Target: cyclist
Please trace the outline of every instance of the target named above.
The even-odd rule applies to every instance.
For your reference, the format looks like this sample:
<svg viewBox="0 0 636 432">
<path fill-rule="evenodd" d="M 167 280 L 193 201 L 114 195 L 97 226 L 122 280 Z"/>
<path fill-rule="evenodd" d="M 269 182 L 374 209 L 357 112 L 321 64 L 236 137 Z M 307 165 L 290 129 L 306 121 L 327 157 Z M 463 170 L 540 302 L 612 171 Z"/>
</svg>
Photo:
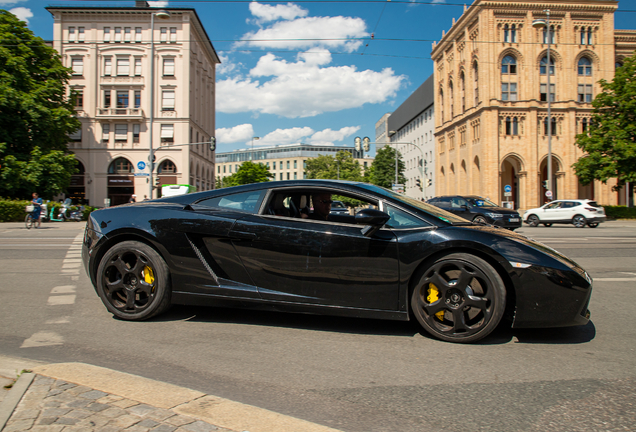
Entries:
<svg viewBox="0 0 636 432">
<path fill-rule="evenodd" d="M 34 210 L 32 214 L 32 219 L 37 220 L 37 224 L 36 228 L 39 228 L 41 225 L 41 213 L 43 201 L 42 198 L 41 199 L 35 191 L 32 195 L 33 198 L 31 202 L 34 206 Z"/>
</svg>

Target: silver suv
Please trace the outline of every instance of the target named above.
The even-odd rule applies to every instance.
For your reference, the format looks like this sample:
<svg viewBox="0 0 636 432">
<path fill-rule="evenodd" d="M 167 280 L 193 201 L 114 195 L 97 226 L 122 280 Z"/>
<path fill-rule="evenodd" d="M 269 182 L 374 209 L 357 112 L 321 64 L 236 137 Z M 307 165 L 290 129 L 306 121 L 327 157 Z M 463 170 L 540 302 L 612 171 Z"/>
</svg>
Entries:
<svg viewBox="0 0 636 432">
<path fill-rule="evenodd" d="M 566 224 L 572 224 L 578 228 L 582 228 L 586 225 L 592 228 L 596 228 L 600 223 L 606 221 L 606 216 L 603 207 L 599 205 L 594 201 L 587 199 L 575 199 L 571 200 L 555 200 L 546 204 L 541 207 L 527 210 L 523 216 L 523 221 L 530 226 L 535 227 L 541 224 L 548 227 L 555 223 Z"/>
</svg>

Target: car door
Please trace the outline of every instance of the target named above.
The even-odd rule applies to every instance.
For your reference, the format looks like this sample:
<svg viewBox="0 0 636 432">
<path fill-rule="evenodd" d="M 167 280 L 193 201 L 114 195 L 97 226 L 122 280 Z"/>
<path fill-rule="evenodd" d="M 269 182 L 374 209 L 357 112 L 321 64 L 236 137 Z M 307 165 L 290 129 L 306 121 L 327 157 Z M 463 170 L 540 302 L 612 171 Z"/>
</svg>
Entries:
<svg viewBox="0 0 636 432">
<path fill-rule="evenodd" d="M 234 245 L 248 273 L 256 285 L 262 298 L 277 301 L 387 310 L 398 310 L 398 246 L 396 236 L 391 230 L 382 229 L 370 238 L 362 235 L 362 226 L 348 223 L 321 221 L 299 218 L 263 215 L 248 215 L 236 221 L 229 235 L 233 238 L 240 238 Z"/>
<path fill-rule="evenodd" d="M 559 214 L 559 209 L 562 203 L 557 201 L 558 202 L 553 202 L 546 205 L 542 208 L 542 212 L 540 213 L 539 217 L 542 221 L 553 222 L 559 220 L 560 215 Z"/>
<path fill-rule="evenodd" d="M 450 201 L 450 211 L 455 214 L 468 220 L 472 220 L 472 215 L 470 211 L 469 204 L 464 198 L 458 197 L 453 197 Z"/>
</svg>

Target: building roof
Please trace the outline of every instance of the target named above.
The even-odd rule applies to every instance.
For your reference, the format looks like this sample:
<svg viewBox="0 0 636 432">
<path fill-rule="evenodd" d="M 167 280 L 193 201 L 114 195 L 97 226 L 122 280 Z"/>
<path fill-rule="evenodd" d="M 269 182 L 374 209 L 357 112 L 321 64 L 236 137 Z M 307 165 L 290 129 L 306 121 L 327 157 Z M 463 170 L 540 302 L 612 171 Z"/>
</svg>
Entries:
<svg viewBox="0 0 636 432">
<path fill-rule="evenodd" d="M 434 77 L 432 74 L 428 79 L 403 102 L 391 115 L 388 119 L 388 127 L 389 131 L 397 131 L 403 127 L 425 110 L 432 106 L 434 102 Z"/>
</svg>

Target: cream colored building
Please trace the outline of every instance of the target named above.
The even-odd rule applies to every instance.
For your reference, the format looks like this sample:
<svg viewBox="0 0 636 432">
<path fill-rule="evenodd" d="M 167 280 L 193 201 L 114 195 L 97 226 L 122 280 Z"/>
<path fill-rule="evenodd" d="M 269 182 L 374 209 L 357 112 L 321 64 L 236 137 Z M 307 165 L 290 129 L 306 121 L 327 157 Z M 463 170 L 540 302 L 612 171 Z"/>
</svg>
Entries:
<svg viewBox="0 0 636 432">
<path fill-rule="evenodd" d="M 604 185 L 598 181 L 586 187 L 581 186 L 571 166 L 584 154 L 575 144 L 575 136 L 589 125 L 594 97 L 601 91 L 598 80 L 613 80 L 615 67 L 636 48 L 636 30 L 614 30 L 614 15 L 619 2 L 611 0 L 558 0 L 538 2 L 533 0 L 476 0 L 433 47 L 432 56 L 435 63 L 435 80 L 436 194 L 478 194 L 499 202 L 512 200 L 516 209 L 532 208 L 544 203 L 546 193 L 541 184 L 547 177 L 548 133 L 547 97 L 551 97 L 552 138 L 551 143 L 554 198 L 590 198 L 607 205 L 625 204 L 625 191 L 613 192 L 611 187 L 616 181 Z M 547 19 L 546 9 L 549 13 L 551 30 L 533 27 L 533 19 Z M 504 189 L 507 184 L 513 189 L 510 197 L 505 196 Z M 547 64 L 548 41 L 550 42 L 551 64 Z M 550 91 L 546 84 L 550 72 Z"/>
<path fill-rule="evenodd" d="M 154 118 L 152 122 L 153 147 L 156 159 L 155 172 L 161 184 L 190 184 L 201 190 L 214 189 L 214 154 L 207 144 L 184 146 L 179 144 L 208 142 L 215 132 L 215 67 L 220 61 L 194 8 L 168 8 L 169 18 L 157 13 L 160 9 L 147 7 L 147 3 L 137 1 L 137 7 L 47 7 L 54 18 L 53 46 L 60 54 L 64 65 L 73 69 L 69 86 L 78 93 L 76 112 L 83 127 L 70 139 L 69 148 L 80 162 L 80 175 L 74 176 L 69 194 L 75 198 L 85 198 L 93 206 L 104 206 L 109 198 L 111 206 L 126 202 L 135 193 L 138 201 L 150 195 L 149 172 L 149 153 L 151 117 L 151 97 L 154 93 Z M 151 61 L 154 61 L 154 81 L 151 76 Z M 171 144 L 176 147 L 156 150 L 161 146 Z M 154 41 L 154 60 L 151 56 L 151 41 Z M 154 29 L 150 29 L 154 13 Z"/>
<path fill-rule="evenodd" d="M 248 161 L 265 165 L 274 176 L 273 180 L 279 181 L 303 179 L 307 178 L 305 171 L 307 160 L 322 155 L 335 157 L 339 151 L 349 151 L 362 167 L 361 173 L 364 174 L 365 170 L 371 167 L 374 159 L 366 155 L 362 151 L 358 152 L 352 147 L 342 146 L 318 146 L 302 144 L 287 144 L 253 149 L 244 149 L 236 151 L 216 154 L 216 177 L 221 179 L 236 173 L 243 162 Z"/>
</svg>

